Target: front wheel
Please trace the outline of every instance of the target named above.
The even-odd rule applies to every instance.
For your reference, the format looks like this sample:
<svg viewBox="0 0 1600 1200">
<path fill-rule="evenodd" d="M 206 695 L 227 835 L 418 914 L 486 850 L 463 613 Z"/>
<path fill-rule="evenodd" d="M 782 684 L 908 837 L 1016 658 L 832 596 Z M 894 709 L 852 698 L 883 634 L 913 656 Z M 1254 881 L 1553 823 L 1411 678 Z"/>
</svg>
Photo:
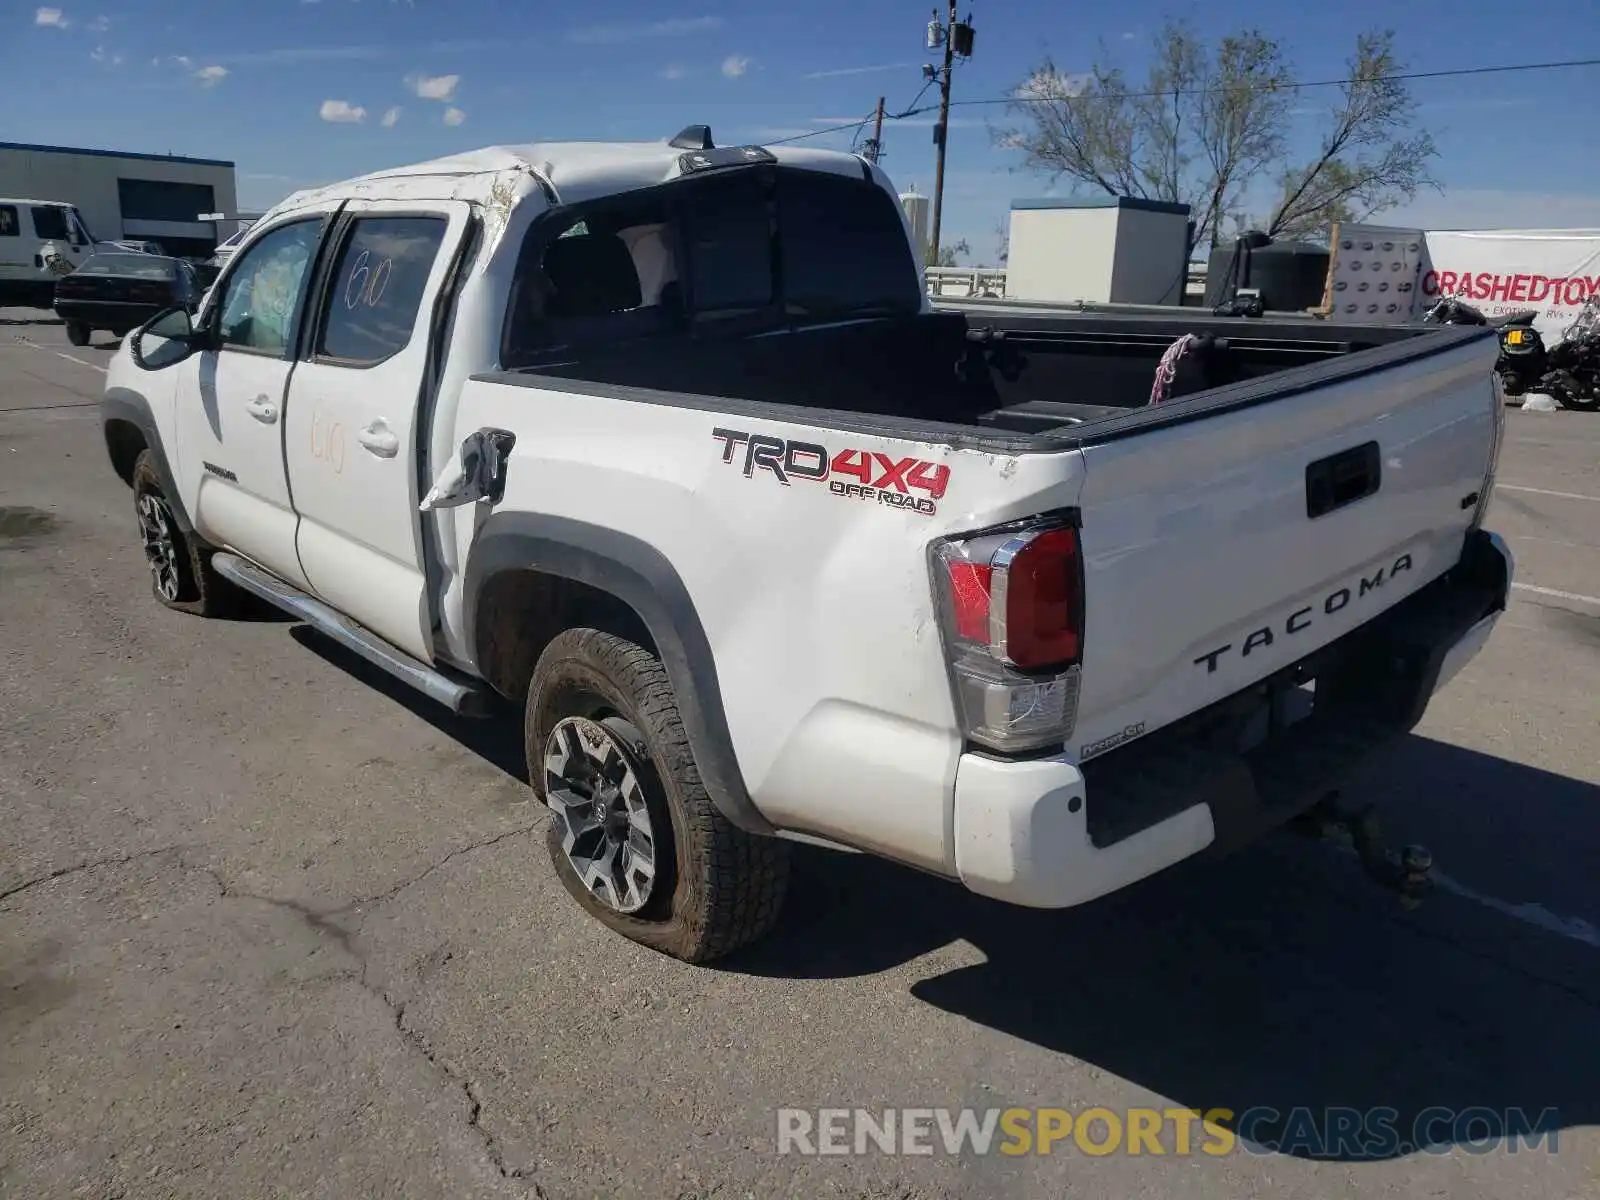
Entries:
<svg viewBox="0 0 1600 1200">
<path fill-rule="evenodd" d="M 164 489 L 153 453 L 147 449 L 141 452 L 135 463 L 132 480 L 138 531 L 156 599 L 170 609 L 202 616 L 221 616 L 233 611 L 239 594 L 232 585 L 216 573 L 210 562 L 210 552 L 191 535 L 185 535 L 178 525 L 170 499 Z"/>
<path fill-rule="evenodd" d="M 91 329 L 86 323 L 75 321 L 68 321 L 65 327 L 67 337 L 70 344 L 76 347 L 85 347 L 89 345 L 92 333 Z"/>
<path fill-rule="evenodd" d="M 525 713 L 525 746 L 533 788 L 552 813 L 546 843 L 561 882 L 584 910 L 615 932 L 686 962 L 706 963 L 763 937 L 777 922 L 788 877 L 788 845 L 776 839 L 746 834 L 718 812 L 699 777 L 666 672 L 654 654 L 625 638 L 593 629 L 570 629 L 557 636 L 541 655 L 530 682 Z"/>
</svg>

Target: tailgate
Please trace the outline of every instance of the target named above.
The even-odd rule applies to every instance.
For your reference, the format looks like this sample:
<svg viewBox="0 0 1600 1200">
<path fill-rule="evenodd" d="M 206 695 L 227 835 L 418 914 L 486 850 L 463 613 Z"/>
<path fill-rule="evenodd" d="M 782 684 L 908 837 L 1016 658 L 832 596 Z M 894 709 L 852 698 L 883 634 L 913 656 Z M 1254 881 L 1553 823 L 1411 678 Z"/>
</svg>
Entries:
<svg viewBox="0 0 1600 1200">
<path fill-rule="evenodd" d="M 1083 670 L 1075 748 L 1085 758 L 1189 714 L 1274 673 L 1376 616 L 1447 570 L 1458 558 L 1494 453 L 1500 401 L 1491 372 L 1498 345 L 1492 336 L 1466 341 L 1447 335 L 1445 348 L 1358 373 L 1351 358 L 1327 365 L 1347 377 L 1186 421 L 1175 407 L 1168 422 L 1084 444 L 1086 479 L 1081 496 L 1086 608 Z M 1292 390 L 1295 381 L 1285 374 L 1264 383 Z"/>
</svg>

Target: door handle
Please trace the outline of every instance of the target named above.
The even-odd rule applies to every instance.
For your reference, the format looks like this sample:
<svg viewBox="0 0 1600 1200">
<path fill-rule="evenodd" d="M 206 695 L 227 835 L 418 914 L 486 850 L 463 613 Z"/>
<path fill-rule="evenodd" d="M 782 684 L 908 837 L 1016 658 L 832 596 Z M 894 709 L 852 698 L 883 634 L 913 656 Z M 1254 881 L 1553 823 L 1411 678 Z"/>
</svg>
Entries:
<svg viewBox="0 0 1600 1200">
<path fill-rule="evenodd" d="M 272 423 L 276 421 L 278 414 L 277 406 L 272 403 L 264 393 L 247 402 L 245 406 L 248 412 L 254 417 L 264 423 Z"/>
<path fill-rule="evenodd" d="M 361 445 L 376 456 L 383 458 L 392 458 L 398 453 L 399 440 L 395 434 L 389 430 L 385 422 L 380 418 L 375 420 L 359 432 L 358 439 Z"/>
</svg>

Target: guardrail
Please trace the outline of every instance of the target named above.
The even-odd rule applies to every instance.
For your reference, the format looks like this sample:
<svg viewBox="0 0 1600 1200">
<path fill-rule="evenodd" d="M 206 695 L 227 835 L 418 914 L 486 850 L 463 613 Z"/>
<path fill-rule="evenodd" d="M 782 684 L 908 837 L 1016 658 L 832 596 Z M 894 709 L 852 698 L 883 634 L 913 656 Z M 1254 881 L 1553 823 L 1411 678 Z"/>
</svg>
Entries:
<svg viewBox="0 0 1600 1200">
<path fill-rule="evenodd" d="M 978 297 L 1001 298 L 1005 296 L 1006 268 L 962 268 L 930 267 L 925 269 L 925 279 L 929 295 L 936 297 Z"/>
<path fill-rule="evenodd" d="M 925 281 L 928 293 L 935 298 L 979 298 L 1002 299 L 1006 297 L 1007 269 L 1002 267 L 930 267 L 925 269 Z M 1185 292 L 1187 296 L 1204 296 L 1206 270 L 1204 265 L 1190 268 L 1187 273 Z"/>
</svg>

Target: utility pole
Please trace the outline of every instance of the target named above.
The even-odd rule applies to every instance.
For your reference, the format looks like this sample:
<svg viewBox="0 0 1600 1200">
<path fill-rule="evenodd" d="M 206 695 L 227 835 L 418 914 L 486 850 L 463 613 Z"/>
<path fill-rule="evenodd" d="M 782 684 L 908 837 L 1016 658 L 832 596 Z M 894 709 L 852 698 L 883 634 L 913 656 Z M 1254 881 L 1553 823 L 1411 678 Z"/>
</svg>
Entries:
<svg viewBox="0 0 1600 1200">
<path fill-rule="evenodd" d="M 933 49 L 942 44 L 944 50 L 943 65 L 939 77 L 941 98 L 939 118 L 934 131 L 936 150 L 936 170 L 930 234 L 931 265 L 937 265 L 940 251 L 942 204 L 947 149 L 952 73 L 956 54 L 966 59 L 973 53 L 974 31 L 970 18 L 965 22 L 958 22 L 956 0 L 950 0 L 947 21 L 941 22 L 937 8 L 928 29 L 928 47 Z M 925 67 L 925 77 L 933 71 Z"/>
<path fill-rule="evenodd" d="M 875 165 L 879 162 L 882 148 L 881 136 L 885 112 L 885 97 L 879 96 L 874 119 L 874 132 L 866 148 L 866 159 Z"/>
</svg>

